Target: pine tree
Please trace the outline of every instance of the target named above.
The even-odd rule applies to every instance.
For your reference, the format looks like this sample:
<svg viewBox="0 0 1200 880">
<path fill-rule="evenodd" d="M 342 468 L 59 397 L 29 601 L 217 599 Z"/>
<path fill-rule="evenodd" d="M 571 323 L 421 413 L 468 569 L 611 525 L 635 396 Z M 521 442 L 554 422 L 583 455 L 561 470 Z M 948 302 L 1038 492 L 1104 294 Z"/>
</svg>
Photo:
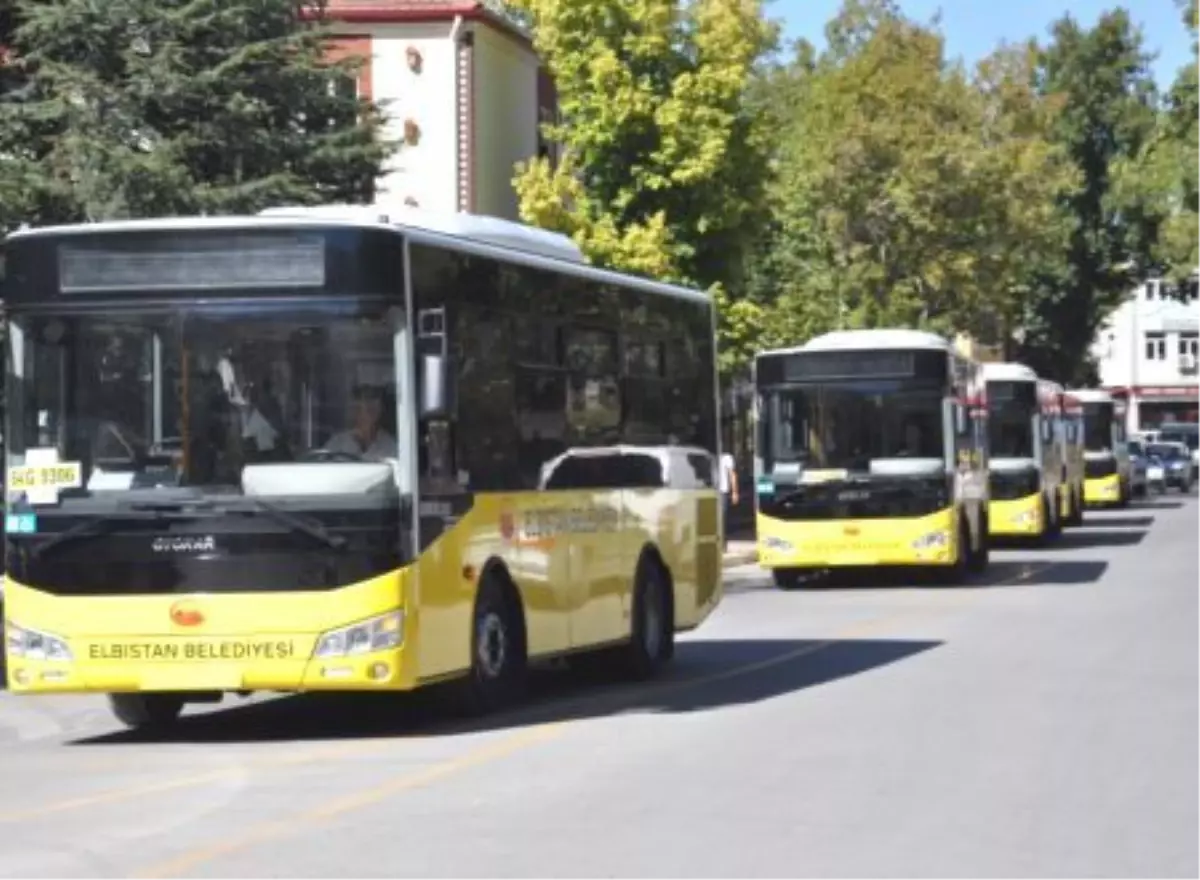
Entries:
<svg viewBox="0 0 1200 880">
<path fill-rule="evenodd" d="M 325 61 L 324 6 L 295 0 L 15 0 L 21 21 L 12 43 L 29 81 L 24 100 L 0 103 L 0 167 L 31 191 L 36 223 L 177 214 L 250 212 L 272 204 L 369 200 L 382 165 L 394 146 L 380 138 L 381 108 L 344 87 L 356 77 L 359 60 Z"/>
</svg>

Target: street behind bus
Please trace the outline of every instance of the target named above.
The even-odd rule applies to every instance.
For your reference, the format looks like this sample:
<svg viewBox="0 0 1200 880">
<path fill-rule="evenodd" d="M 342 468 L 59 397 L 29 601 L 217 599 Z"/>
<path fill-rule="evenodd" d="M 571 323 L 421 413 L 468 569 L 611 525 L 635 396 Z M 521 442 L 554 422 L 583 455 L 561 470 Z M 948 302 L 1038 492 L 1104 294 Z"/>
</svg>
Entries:
<svg viewBox="0 0 1200 880">
<path fill-rule="evenodd" d="M 1118 511 L 1090 512 L 1085 527 L 1066 531 L 1056 547 L 998 550 L 982 583 L 966 588 L 839 581 L 783 593 L 753 564 L 727 570 L 725 602 L 701 629 L 684 637 L 666 679 L 635 687 L 587 683 L 560 672 L 538 677 L 533 697 L 521 709 L 468 725 L 454 721 L 426 694 L 370 699 L 272 697 L 194 708 L 168 740 L 121 730 L 101 697 L 0 698 L 0 874 L 7 876 L 1041 876 L 1197 876 L 1198 862 L 1197 500 L 1171 492 Z"/>
</svg>

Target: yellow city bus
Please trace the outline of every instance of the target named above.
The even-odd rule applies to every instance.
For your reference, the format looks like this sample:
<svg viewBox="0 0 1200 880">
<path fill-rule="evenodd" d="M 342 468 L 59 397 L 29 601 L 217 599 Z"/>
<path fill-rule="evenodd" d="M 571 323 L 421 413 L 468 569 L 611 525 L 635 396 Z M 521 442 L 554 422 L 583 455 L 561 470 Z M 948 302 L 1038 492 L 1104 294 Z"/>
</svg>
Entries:
<svg viewBox="0 0 1200 880">
<path fill-rule="evenodd" d="M 989 412 L 989 526 L 992 535 L 1052 540 L 1061 533 L 1061 489 L 1064 473 L 1065 448 L 1060 439 L 1060 400 L 1053 384 L 1040 379 L 1032 369 L 1020 363 L 985 363 L 983 368 Z"/>
<path fill-rule="evenodd" d="M 799 347 L 758 353 L 754 366 L 758 439 L 755 464 L 757 541 L 760 564 L 770 569 L 779 588 L 792 588 L 806 570 L 851 566 L 923 566 L 939 571 L 952 583 L 984 569 L 988 565 L 986 411 L 980 367 L 937 335 L 913 330 L 881 329 L 826 333 Z"/>
<path fill-rule="evenodd" d="M 1073 389 L 1068 392 L 1082 404 L 1085 454 L 1085 473 L 1084 496 L 1085 504 L 1092 505 L 1127 507 L 1132 497 L 1131 465 L 1126 432 L 1126 404 L 1104 389 Z"/>
<path fill-rule="evenodd" d="M 569 239 L 493 218 L 329 206 L 279 209 L 244 218 L 152 220 L 33 229 L 8 237 L 3 297 L 8 316 L 6 643 L 9 686 L 14 693 L 107 692 L 117 718 L 132 726 L 169 724 L 187 704 L 250 691 L 402 691 L 445 680 L 470 711 L 486 711 L 519 697 L 530 662 L 582 655 L 633 677 L 649 677 L 672 658 L 675 634 L 701 625 L 722 597 L 714 311 L 709 296 L 590 267 Z"/>
<path fill-rule="evenodd" d="M 1079 526 L 1083 524 L 1085 513 L 1085 457 L 1083 407 L 1082 402 L 1073 394 L 1055 385 L 1060 402 L 1061 420 L 1061 437 L 1065 470 L 1065 480 L 1059 485 L 1062 491 L 1060 496 L 1062 521 L 1065 526 Z"/>
</svg>

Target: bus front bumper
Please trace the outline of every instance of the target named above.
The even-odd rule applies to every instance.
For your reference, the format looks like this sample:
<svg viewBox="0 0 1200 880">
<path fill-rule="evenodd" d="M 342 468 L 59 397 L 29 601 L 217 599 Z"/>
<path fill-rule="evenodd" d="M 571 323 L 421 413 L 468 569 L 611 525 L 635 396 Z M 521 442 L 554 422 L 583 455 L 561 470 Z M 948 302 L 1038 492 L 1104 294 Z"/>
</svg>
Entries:
<svg viewBox="0 0 1200 880">
<path fill-rule="evenodd" d="M 816 568 L 906 565 L 950 565 L 956 561 L 958 534 L 955 508 L 947 508 L 925 516 L 908 518 L 807 521 L 790 521 L 758 514 L 756 519 L 759 564 L 766 568 Z"/>
<path fill-rule="evenodd" d="M 6 591 L 9 618 L 6 622 L 5 651 L 8 685 L 12 693 L 153 692 L 184 692 L 402 690 L 416 685 L 404 611 L 398 608 L 373 613 L 350 599 L 351 621 L 315 633 L 278 625 L 287 619 L 287 596 L 267 596 L 261 607 L 254 596 L 205 596 L 203 608 L 217 625 L 171 626 L 171 630 L 122 623 L 103 612 L 93 615 L 98 599 L 54 597 L 9 581 Z M 168 609 L 182 604 L 179 596 L 129 598 L 124 609 L 137 622 L 145 622 L 147 609 L 162 605 L 154 620 L 167 618 Z M 311 599 L 296 597 L 299 606 Z"/>
<path fill-rule="evenodd" d="M 1017 499 L 989 501 L 988 528 L 989 534 L 993 536 L 1039 536 L 1045 529 L 1041 492 Z"/>
<path fill-rule="evenodd" d="M 1115 473 L 1108 476 L 1099 478 L 1089 478 L 1085 480 L 1084 495 L 1085 503 L 1092 504 L 1106 504 L 1119 502 L 1121 495 L 1121 482 L 1119 473 Z"/>
</svg>

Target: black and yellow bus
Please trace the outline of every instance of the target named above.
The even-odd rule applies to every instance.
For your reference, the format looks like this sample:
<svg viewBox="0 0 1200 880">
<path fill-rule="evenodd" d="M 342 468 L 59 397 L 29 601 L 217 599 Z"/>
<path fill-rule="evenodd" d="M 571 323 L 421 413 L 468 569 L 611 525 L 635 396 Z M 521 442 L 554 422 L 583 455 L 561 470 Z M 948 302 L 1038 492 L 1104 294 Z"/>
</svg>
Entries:
<svg viewBox="0 0 1200 880">
<path fill-rule="evenodd" d="M 771 570 L 778 587 L 791 588 L 805 571 L 856 566 L 918 566 L 934 568 L 954 582 L 985 569 L 989 559 L 987 516 L 987 414 L 980 364 L 960 354 L 941 336 L 913 330 L 879 329 L 826 333 L 799 347 L 758 353 L 755 361 L 756 411 L 758 438 L 755 463 L 757 544 L 760 564 Z"/>
<path fill-rule="evenodd" d="M 26 230 L 7 238 L 3 299 L 7 312 L 7 670 L 13 693 L 102 692 L 129 726 L 170 723 L 189 702 L 211 702 L 231 693 L 406 690 L 444 680 L 476 712 L 516 699 L 532 661 L 582 654 L 635 677 L 649 676 L 672 657 L 675 634 L 699 626 L 721 600 L 720 513 L 715 477 L 719 453 L 713 304 L 703 293 L 589 267 L 569 239 L 493 218 L 387 213 L 381 208 L 275 209 L 254 217 L 133 221 Z"/>
<path fill-rule="evenodd" d="M 1103 389 L 1073 389 L 1068 392 L 1082 405 L 1085 466 L 1084 500 L 1086 505 L 1127 507 L 1132 499 L 1132 468 L 1125 422 L 1127 413 L 1125 402 Z"/>
<path fill-rule="evenodd" d="M 1061 387 L 1040 378 L 1031 368 L 1019 363 L 988 363 L 983 366 L 989 412 L 989 523 L 992 536 L 1054 540 L 1075 510 L 1062 502 L 1067 481 L 1067 448 L 1063 431 Z"/>
</svg>

